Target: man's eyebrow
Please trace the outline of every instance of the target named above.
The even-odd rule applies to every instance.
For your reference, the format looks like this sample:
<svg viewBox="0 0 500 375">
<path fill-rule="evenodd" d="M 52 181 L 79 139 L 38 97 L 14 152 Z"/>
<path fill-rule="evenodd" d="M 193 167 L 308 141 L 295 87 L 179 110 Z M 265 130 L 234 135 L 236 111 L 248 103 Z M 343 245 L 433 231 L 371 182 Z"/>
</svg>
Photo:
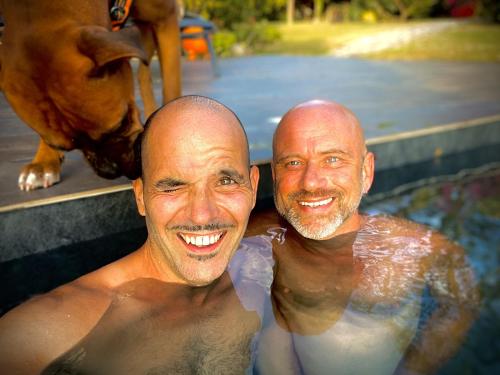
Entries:
<svg viewBox="0 0 500 375">
<path fill-rule="evenodd" d="M 330 154 L 339 154 L 347 156 L 351 155 L 349 153 L 343 150 L 336 148 L 332 149 L 329 149 L 324 151 L 318 152 L 323 155 Z"/>
<path fill-rule="evenodd" d="M 238 182 L 240 182 L 244 180 L 244 176 L 237 171 L 233 169 L 221 169 L 218 174 L 221 176 L 225 176 L 229 177 Z"/>
<path fill-rule="evenodd" d="M 328 149 L 323 151 L 317 152 L 321 155 L 336 154 L 340 155 L 349 156 L 351 155 L 347 152 L 341 149 L 335 148 L 331 149 Z M 300 154 L 295 153 L 293 154 L 288 154 L 283 156 L 278 159 L 276 163 L 279 164 L 289 159 L 300 159 L 304 157 Z"/>
<path fill-rule="evenodd" d="M 157 181 L 154 185 L 155 187 L 160 189 L 163 188 L 172 188 L 185 185 L 187 184 L 187 182 L 177 179 L 168 177 Z"/>
</svg>

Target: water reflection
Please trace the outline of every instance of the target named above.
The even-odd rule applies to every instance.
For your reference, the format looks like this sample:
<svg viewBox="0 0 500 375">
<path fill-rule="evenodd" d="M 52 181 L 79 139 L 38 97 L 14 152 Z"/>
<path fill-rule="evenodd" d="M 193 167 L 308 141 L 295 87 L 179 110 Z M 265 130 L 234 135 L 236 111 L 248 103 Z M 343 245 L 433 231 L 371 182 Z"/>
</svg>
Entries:
<svg viewBox="0 0 500 375">
<path fill-rule="evenodd" d="M 252 234 L 267 232 L 261 239 L 271 244 L 274 258 L 274 279 L 271 290 L 271 307 L 267 307 L 258 349 L 257 370 L 258 374 L 390 374 L 394 372 L 432 373 L 456 352 L 476 315 L 479 299 L 472 272 L 466 261 L 462 248 L 450 242 L 442 235 L 414 223 L 388 216 L 364 216 L 362 229 L 325 241 L 307 240 L 273 213 L 266 213 L 253 219 Z"/>
</svg>

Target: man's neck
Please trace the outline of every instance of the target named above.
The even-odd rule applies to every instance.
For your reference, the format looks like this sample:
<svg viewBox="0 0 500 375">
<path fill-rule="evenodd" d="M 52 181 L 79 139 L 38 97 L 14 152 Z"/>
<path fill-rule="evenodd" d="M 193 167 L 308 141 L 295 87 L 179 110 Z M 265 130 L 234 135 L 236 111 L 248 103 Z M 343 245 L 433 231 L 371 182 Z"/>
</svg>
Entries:
<svg viewBox="0 0 500 375">
<path fill-rule="evenodd" d="M 362 225 L 363 225 L 364 221 L 363 217 L 360 215 L 358 211 L 356 211 L 348 218 L 344 221 L 334 233 L 331 237 L 326 238 L 327 240 L 332 239 L 341 235 L 353 232 L 358 232 Z"/>
<path fill-rule="evenodd" d="M 226 271 L 218 278 L 214 280 L 208 285 L 200 286 L 191 285 L 172 271 L 168 264 L 161 258 L 162 255 L 157 253 L 148 239 L 139 251 L 142 259 L 139 269 L 141 269 L 139 277 L 150 278 L 166 283 L 179 285 L 183 289 L 189 290 L 190 298 L 203 300 L 213 294 L 216 294 L 228 287 L 232 287 L 231 279 L 230 278 Z"/>
</svg>

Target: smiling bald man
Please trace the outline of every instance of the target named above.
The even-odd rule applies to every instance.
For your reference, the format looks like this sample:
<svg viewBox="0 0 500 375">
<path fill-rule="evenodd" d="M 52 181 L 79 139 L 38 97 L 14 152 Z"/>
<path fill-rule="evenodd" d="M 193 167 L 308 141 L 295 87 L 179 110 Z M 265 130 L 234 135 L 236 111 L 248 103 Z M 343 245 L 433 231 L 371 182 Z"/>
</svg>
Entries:
<svg viewBox="0 0 500 375">
<path fill-rule="evenodd" d="M 331 101 L 313 100 L 292 107 L 281 120 L 274 134 L 272 169 L 275 205 L 280 216 L 267 213 L 265 217 L 254 216 L 249 234 L 269 233 L 273 243 L 274 277 L 271 291 L 272 307 L 266 315 L 258 352 L 259 374 L 386 374 L 401 373 L 422 374 L 432 373 L 457 351 L 476 315 L 479 304 L 478 289 L 463 250 L 439 233 L 416 223 L 386 215 L 366 215 L 359 212 L 359 205 L 363 195 L 369 191 L 374 175 L 374 155 L 367 150 L 361 125 L 352 111 L 340 104 Z"/>
<path fill-rule="evenodd" d="M 146 218 L 148 237 L 143 247 L 125 257 L 46 294 L 32 299 L 6 314 L 0 321 L 0 367 L 5 374 L 154 374 L 243 373 L 251 364 L 251 343 L 260 326 L 259 316 L 235 289 L 236 272 L 229 273 L 225 270 L 239 245 L 255 202 L 259 175 L 257 167 L 250 167 L 247 138 L 240 122 L 232 111 L 214 100 L 199 96 L 185 96 L 168 103 L 148 119 L 141 143 L 142 176 L 132 183 L 139 212 Z"/>
</svg>

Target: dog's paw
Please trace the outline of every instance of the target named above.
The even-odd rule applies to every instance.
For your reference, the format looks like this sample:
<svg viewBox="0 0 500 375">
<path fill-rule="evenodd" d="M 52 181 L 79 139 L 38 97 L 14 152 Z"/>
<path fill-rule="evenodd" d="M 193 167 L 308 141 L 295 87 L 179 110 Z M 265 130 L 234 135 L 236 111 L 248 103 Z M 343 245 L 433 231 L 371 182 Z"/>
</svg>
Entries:
<svg viewBox="0 0 500 375">
<path fill-rule="evenodd" d="M 39 188 L 47 188 L 59 182 L 60 180 L 60 172 L 54 166 L 41 164 L 42 163 L 35 163 L 24 166 L 19 176 L 18 183 L 20 190 L 25 191 L 30 191 Z"/>
</svg>

